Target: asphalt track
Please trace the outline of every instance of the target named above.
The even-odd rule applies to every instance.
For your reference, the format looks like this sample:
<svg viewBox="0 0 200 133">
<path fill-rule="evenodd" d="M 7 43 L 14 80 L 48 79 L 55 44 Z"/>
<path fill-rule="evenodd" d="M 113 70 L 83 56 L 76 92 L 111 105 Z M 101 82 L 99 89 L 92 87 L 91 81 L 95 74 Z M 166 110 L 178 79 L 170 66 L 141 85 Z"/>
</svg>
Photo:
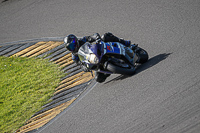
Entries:
<svg viewBox="0 0 200 133">
<path fill-rule="evenodd" d="M 88 132 L 137 133 L 200 133 L 200 73 L 199 69 L 200 61 L 200 0 L 170 0 L 166 1 L 162 0 L 124 0 L 120 2 L 119 0 L 111 0 L 107 1 L 99 0 L 84 0 L 80 1 L 76 0 L 59 0 L 55 1 L 51 0 L 46 1 L 44 0 L 23 0 L 19 1 L 11 0 L 0 4 L 0 43 L 10 42 L 35 38 L 64 36 L 67 34 L 73 33 L 79 36 L 89 35 L 98 32 L 102 34 L 109 31 L 120 37 L 131 40 L 148 51 L 150 58 L 148 62 L 138 68 L 137 72 L 134 76 L 128 77 L 117 75 L 110 76 L 105 83 L 99 84 L 87 91 L 78 102 L 77 102 L 49 124 L 37 131 L 45 133 L 66 132 L 80 133 Z"/>
</svg>

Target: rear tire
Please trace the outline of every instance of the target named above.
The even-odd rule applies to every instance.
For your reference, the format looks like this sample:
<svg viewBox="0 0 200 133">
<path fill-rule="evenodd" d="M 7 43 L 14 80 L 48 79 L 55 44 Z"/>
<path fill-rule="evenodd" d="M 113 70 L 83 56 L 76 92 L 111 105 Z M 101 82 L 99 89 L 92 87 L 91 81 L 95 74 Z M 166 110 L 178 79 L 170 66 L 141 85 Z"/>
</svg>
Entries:
<svg viewBox="0 0 200 133">
<path fill-rule="evenodd" d="M 114 73 L 125 75 L 131 75 L 135 74 L 135 68 L 131 68 L 129 69 L 120 67 L 112 64 L 113 63 L 108 62 L 107 65 L 106 69 Z"/>
<path fill-rule="evenodd" d="M 135 62 L 138 63 L 142 64 L 148 61 L 149 57 L 147 52 L 143 49 L 138 47 L 136 51 L 136 55 L 140 58 Z"/>
</svg>

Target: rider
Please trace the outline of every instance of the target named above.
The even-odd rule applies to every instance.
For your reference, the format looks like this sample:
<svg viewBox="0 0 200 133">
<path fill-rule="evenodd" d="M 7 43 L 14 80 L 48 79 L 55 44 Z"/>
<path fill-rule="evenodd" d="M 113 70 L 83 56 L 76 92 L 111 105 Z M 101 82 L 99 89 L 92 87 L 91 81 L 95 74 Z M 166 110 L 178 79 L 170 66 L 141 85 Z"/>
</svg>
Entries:
<svg viewBox="0 0 200 133">
<path fill-rule="evenodd" d="M 75 35 L 71 34 L 69 35 L 64 38 L 64 42 L 66 49 L 72 52 L 72 59 L 77 65 L 81 64 L 78 55 L 78 51 L 81 46 L 87 42 L 91 42 L 90 43 L 94 42 L 99 39 L 105 42 L 119 42 L 125 46 L 128 47 L 132 48 L 130 49 L 126 49 L 128 52 L 130 57 L 134 56 L 133 55 L 133 51 L 132 50 L 138 45 L 131 45 L 131 41 L 129 40 L 125 40 L 121 38 L 119 38 L 115 36 L 111 33 L 107 32 L 109 33 L 105 33 L 102 37 L 97 33 L 96 33 L 91 36 L 85 36 L 82 38 L 77 38 Z M 109 75 L 110 74 L 107 74 L 95 72 L 95 79 L 100 82 L 104 82 L 105 80 Z M 82 64 L 82 68 L 85 72 L 89 71 L 88 68 L 83 65 Z"/>
</svg>

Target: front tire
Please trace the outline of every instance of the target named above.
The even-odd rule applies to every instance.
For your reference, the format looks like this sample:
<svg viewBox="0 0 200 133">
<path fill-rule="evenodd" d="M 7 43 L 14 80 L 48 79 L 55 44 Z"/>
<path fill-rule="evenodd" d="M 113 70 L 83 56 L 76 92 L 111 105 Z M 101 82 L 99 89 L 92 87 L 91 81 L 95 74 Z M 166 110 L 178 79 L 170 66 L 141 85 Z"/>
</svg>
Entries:
<svg viewBox="0 0 200 133">
<path fill-rule="evenodd" d="M 110 74 L 106 74 L 98 72 L 95 72 L 95 80 L 100 83 L 104 82 L 109 75 L 110 77 Z"/>
<path fill-rule="evenodd" d="M 131 69 L 125 68 L 123 68 L 115 65 L 109 62 L 108 61 L 106 69 L 114 73 L 125 75 L 131 75 L 135 74 L 135 68 L 129 68 Z"/>
</svg>

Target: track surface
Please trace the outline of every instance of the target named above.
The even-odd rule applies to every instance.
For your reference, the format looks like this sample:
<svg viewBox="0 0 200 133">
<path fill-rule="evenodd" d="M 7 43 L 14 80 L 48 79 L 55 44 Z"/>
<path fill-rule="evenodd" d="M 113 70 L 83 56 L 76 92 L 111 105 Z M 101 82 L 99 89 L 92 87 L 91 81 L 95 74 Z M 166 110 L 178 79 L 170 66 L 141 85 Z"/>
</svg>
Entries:
<svg viewBox="0 0 200 133">
<path fill-rule="evenodd" d="M 149 52 L 150 58 L 149 62 L 139 67 L 136 74 L 131 77 L 126 77 L 119 75 L 110 76 L 105 83 L 98 84 L 93 88 L 80 100 L 69 109 L 63 113 L 60 117 L 44 128 L 38 131 L 43 133 L 68 132 L 101 132 L 152 133 L 199 133 L 200 129 L 200 73 L 199 69 L 200 61 L 200 0 L 170 0 L 166 1 L 162 0 L 124 0 L 121 2 L 118 0 L 105 1 L 101 0 L 84 0 L 80 1 L 74 0 L 47 0 L 49 1 L 41 0 L 23 0 L 19 1 L 11 0 L 0 4 L 0 32 L 0 43 L 36 38 L 45 37 L 65 36 L 67 34 L 73 33 L 79 36 L 89 35 L 98 32 L 102 34 L 109 31 L 120 37 L 131 40 Z"/>
</svg>

